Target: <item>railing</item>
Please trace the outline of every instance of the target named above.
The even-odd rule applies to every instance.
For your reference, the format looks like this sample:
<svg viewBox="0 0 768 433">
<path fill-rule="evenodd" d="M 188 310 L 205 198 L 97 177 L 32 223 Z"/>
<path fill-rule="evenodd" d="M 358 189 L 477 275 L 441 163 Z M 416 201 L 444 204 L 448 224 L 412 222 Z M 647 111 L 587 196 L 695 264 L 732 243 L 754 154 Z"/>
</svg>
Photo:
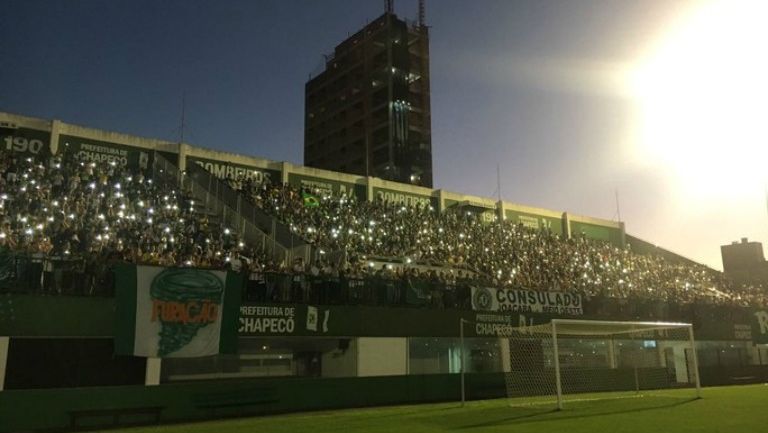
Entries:
<svg viewBox="0 0 768 433">
<path fill-rule="evenodd" d="M 389 307 L 465 310 L 472 310 L 471 293 L 472 281 L 449 283 L 433 279 L 368 276 L 362 277 L 338 277 L 267 271 L 250 275 L 243 288 L 243 301 L 249 303 L 267 303 L 382 306 Z M 114 296 L 114 281 L 113 266 L 120 262 L 115 256 L 90 257 L 73 255 L 61 256 L 5 252 L 0 252 L 0 293 L 13 293 L 72 296 Z M 586 317 L 609 317 L 613 320 L 660 320 L 699 323 L 719 321 L 747 324 L 753 310 L 748 307 L 729 304 L 715 304 L 703 301 L 678 302 L 652 298 L 620 298 L 584 295 L 583 312 Z"/>
<path fill-rule="evenodd" d="M 207 199 L 212 198 L 221 203 L 228 216 L 233 213 L 239 215 L 245 223 L 249 223 L 263 234 L 269 234 L 269 240 L 274 248 L 283 252 L 279 260 L 281 262 L 286 259 L 290 262 L 296 258 L 303 258 L 306 262 L 310 261 L 312 249 L 302 238 L 291 232 L 289 228 L 251 203 L 239 192 L 233 189 L 227 184 L 203 168 L 195 164 L 191 164 L 186 169 L 186 173 L 183 177 L 185 185 L 192 184 L 200 190 Z"/>
<path fill-rule="evenodd" d="M 238 193 L 227 187 L 202 168 L 195 165 L 191 166 L 187 174 L 183 173 L 172 163 L 160 155 L 155 155 L 153 166 L 153 176 L 175 185 L 179 185 L 183 192 L 188 193 L 201 203 L 202 207 L 215 213 L 226 227 L 235 232 L 247 245 L 259 247 L 271 258 L 276 262 L 281 263 L 291 258 L 291 253 L 282 245 L 276 242 L 274 238 L 267 235 L 264 230 L 255 224 L 240 212 L 237 205 L 241 201 Z M 236 208 L 232 207 L 231 203 L 236 203 Z"/>
<path fill-rule="evenodd" d="M 443 281 L 418 278 L 384 278 L 376 276 L 356 277 L 336 277 L 266 272 L 259 277 L 248 281 L 244 291 L 244 301 L 251 303 L 302 303 L 328 305 L 371 305 L 397 307 L 411 307 L 435 309 L 472 310 L 471 287 L 477 285 L 472 282 L 447 283 Z M 667 320 L 692 322 L 696 320 L 723 320 L 738 321 L 733 317 L 741 317 L 750 310 L 742 306 L 726 304 L 722 305 L 703 301 L 685 302 L 668 301 L 651 297 L 645 298 L 616 298 L 608 296 L 587 296 L 584 293 L 583 314 L 587 317 L 609 317 L 615 320 Z"/>
<path fill-rule="evenodd" d="M 468 284 L 450 284 L 422 279 L 383 278 L 374 276 L 366 277 L 337 277 L 271 272 L 265 272 L 257 278 L 248 280 L 244 293 L 244 301 L 249 302 L 365 305 L 377 305 L 463 309 L 471 309 L 471 290 Z"/>
<path fill-rule="evenodd" d="M 109 258 L 105 257 L 90 261 L 84 257 L 76 255 L 53 256 L 41 254 L 15 254 L 3 251 L 0 255 L 0 291 L 21 293 L 56 295 L 93 296 L 114 296 L 114 279 Z"/>
</svg>

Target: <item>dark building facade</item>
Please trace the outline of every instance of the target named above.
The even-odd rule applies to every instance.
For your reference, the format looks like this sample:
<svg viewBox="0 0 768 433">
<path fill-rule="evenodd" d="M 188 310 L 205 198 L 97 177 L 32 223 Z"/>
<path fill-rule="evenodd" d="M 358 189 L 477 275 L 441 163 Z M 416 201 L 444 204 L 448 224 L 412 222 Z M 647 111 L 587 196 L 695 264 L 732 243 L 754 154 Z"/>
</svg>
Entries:
<svg viewBox="0 0 768 433">
<path fill-rule="evenodd" d="M 304 165 L 319 168 L 432 187 L 432 172 L 428 29 L 422 22 L 416 23 L 400 19 L 393 13 L 387 12 L 335 47 L 334 54 L 326 58 L 324 71 L 307 82 L 305 88 L 305 124 Z"/>
<path fill-rule="evenodd" d="M 747 238 L 742 238 L 740 242 L 734 242 L 730 245 L 725 245 L 721 246 L 721 251 L 724 273 L 729 277 L 738 282 L 750 283 L 753 282 L 768 282 L 768 262 L 765 260 L 762 243 L 756 242 L 749 242 Z"/>
</svg>

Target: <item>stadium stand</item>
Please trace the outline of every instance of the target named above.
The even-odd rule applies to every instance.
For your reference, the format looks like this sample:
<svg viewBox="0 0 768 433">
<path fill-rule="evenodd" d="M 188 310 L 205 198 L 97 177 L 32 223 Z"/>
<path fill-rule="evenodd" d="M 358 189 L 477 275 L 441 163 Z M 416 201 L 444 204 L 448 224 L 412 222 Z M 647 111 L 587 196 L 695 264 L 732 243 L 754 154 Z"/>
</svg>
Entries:
<svg viewBox="0 0 768 433">
<path fill-rule="evenodd" d="M 428 207 L 407 207 L 378 202 L 358 202 L 345 196 L 321 195 L 318 191 L 300 190 L 289 185 L 257 184 L 238 179 L 229 181 L 254 203 L 285 223 L 328 255 L 341 251 L 340 271 L 359 276 L 380 275 L 385 278 L 433 280 L 451 288 L 458 283 L 499 287 L 519 287 L 537 290 L 572 291 L 591 296 L 659 300 L 680 303 L 698 302 L 741 305 L 765 305 L 765 289 L 760 286 L 738 286 L 725 279 L 721 274 L 702 265 L 672 262 L 656 255 L 640 255 L 605 242 L 598 242 L 579 237 L 566 240 L 546 230 L 537 230 L 506 222 L 484 223 L 473 214 L 453 211 L 439 213 Z M 370 266 L 372 257 L 412 266 L 389 266 L 390 270 Z M 321 261 L 321 272 L 335 274 L 340 270 Z M 442 271 L 422 270 L 416 264 L 439 266 Z"/>
<path fill-rule="evenodd" d="M 629 236 L 620 222 L 329 171 L 67 124 L 0 113 L 7 125 L 0 132 L 0 258 L 0 367 L 0 430 L 26 431 L 147 422 L 174 422 L 221 417 L 410 402 L 445 401 L 458 398 L 460 371 L 467 373 L 467 399 L 504 397 L 515 346 L 506 338 L 511 328 L 542 325 L 554 318 L 619 321 L 673 321 L 693 324 L 703 386 L 765 382 L 768 356 L 768 311 L 765 286 L 734 284 L 721 273 Z M 227 316 L 226 349 L 210 356 L 153 358 L 135 349 L 140 310 L 127 314 L 139 293 L 172 306 L 164 292 L 152 294 L 154 273 L 198 273 L 224 275 Z M 641 349 L 682 372 L 689 352 L 665 344 L 662 335 L 648 335 L 614 352 L 595 343 L 572 340 L 563 359 L 572 368 L 588 368 L 614 358 L 617 371 L 629 365 Z M 158 337 L 175 340 L 177 324 L 160 318 Z M 549 299 L 578 299 L 579 308 L 561 308 Z M 529 304 L 498 297 L 523 293 Z M 183 286 L 182 296 L 195 295 L 195 287 Z M 663 368 L 654 372 L 678 380 Z"/>
<path fill-rule="evenodd" d="M 1 154 L 0 207 L 3 228 L 0 237 L 6 271 L 2 278 L 5 287 L 52 293 L 108 294 L 111 286 L 109 267 L 118 262 L 229 269 L 249 273 L 248 299 L 260 301 L 390 304 L 412 304 L 442 308 L 469 308 L 469 286 L 507 287 L 574 292 L 590 297 L 678 303 L 704 303 L 738 305 L 766 305 L 765 290 L 759 286 L 738 286 L 725 279 L 722 274 L 700 265 L 665 260 L 660 256 L 634 254 L 631 249 L 577 237 L 568 240 L 546 230 L 537 230 L 504 221 L 483 222 L 474 214 L 449 210 L 441 213 L 428 206 L 409 207 L 381 202 L 360 202 L 345 195 L 335 195 L 283 184 L 230 177 L 227 183 L 259 208 L 284 223 L 321 252 L 317 260 L 278 263 L 267 259 L 263 251 L 247 247 L 233 232 L 216 222 L 217 217 L 195 205 L 195 200 L 164 179 L 105 162 L 79 161 L 67 152 L 47 159 Z"/>
<path fill-rule="evenodd" d="M 110 267 L 119 261 L 167 266 L 223 267 L 233 258 L 253 253 L 244 249 L 236 234 L 220 227 L 210 215 L 196 208 L 195 201 L 181 191 L 163 182 L 157 182 L 141 171 L 132 172 L 115 164 L 78 161 L 69 152 L 46 160 L 3 153 L 0 157 L 2 176 L 0 183 L 0 218 L 3 222 L 0 237 L 4 273 L 0 279 L 5 286 L 49 293 L 78 292 L 82 294 L 109 293 L 112 287 Z"/>
</svg>

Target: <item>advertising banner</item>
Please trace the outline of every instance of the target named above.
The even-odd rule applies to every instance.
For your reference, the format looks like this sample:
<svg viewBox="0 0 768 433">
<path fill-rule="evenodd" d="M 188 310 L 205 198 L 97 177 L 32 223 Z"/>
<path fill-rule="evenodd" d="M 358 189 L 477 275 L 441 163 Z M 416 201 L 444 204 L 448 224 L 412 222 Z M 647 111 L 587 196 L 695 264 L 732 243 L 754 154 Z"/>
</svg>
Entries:
<svg viewBox="0 0 768 433">
<path fill-rule="evenodd" d="M 589 239 L 609 242 L 615 245 L 621 245 L 621 230 L 618 228 L 599 225 L 576 221 L 570 221 L 571 231 L 571 236 L 576 237 L 583 236 Z"/>
<path fill-rule="evenodd" d="M 2 143 L 2 148 L 7 152 L 23 155 L 46 155 L 50 154 L 50 132 L 26 128 L 16 128 L 14 129 L 0 129 L 0 139 Z"/>
<path fill-rule="evenodd" d="M 752 316 L 753 314 L 752 338 L 755 343 L 760 344 L 768 344 L 768 310 L 754 310 Z"/>
<path fill-rule="evenodd" d="M 187 156 L 186 165 L 196 164 L 220 179 L 236 179 L 241 178 L 247 180 L 252 180 L 259 184 L 265 182 L 274 184 L 281 182 L 281 175 L 280 171 L 231 163 L 227 161 L 221 161 Z"/>
<path fill-rule="evenodd" d="M 123 266 L 116 271 L 117 281 L 116 289 L 117 325 L 115 336 L 115 349 L 117 353 L 145 357 L 197 357 L 234 352 L 236 347 L 238 306 L 239 306 L 241 277 L 234 273 L 186 268 L 167 268 L 148 266 Z"/>
<path fill-rule="evenodd" d="M 243 305 L 240 309 L 239 327 L 238 331 L 240 335 L 249 336 L 303 336 L 328 334 L 330 321 L 333 316 L 330 308 L 325 308 L 308 305 L 286 305 L 282 306 L 268 305 Z"/>
<path fill-rule="evenodd" d="M 431 207 L 436 208 L 437 202 L 436 198 L 426 195 L 422 195 L 375 187 L 373 189 L 374 200 L 389 204 L 401 205 L 408 207 Z"/>
<path fill-rule="evenodd" d="M 538 215 L 529 213 L 521 212 L 515 210 L 507 209 L 505 213 L 506 220 L 516 224 L 521 224 L 525 227 L 536 230 L 546 230 L 558 235 L 563 235 L 563 230 L 562 219 L 549 216 Z"/>
<path fill-rule="evenodd" d="M 326 179 L 293 173 L 289 173 L 288 178 L 289 184 L 295 187 L 311 191 L 316 194 L 321 196 L 342 196 L 353 197 L 361 201 L 365 200 L 366 190 L 365 185 Z"/>
<path fill-rule="evenodd" d="M 152 151 L 144 148 L 136 147 L 120 144 L 89 139 L 80 137 L 65 135 L 61 135 L 59 138 L 58 153 L 67 152 L 74 153 L 77 160 L 89 162 L 102 162 L 113 163 L 119 166 L 143 170 L 149 168 L 152 160 Z"/>
<path fill-rule="evenodd" d="M 496 311 L 519 312 L 546 313 L 569 315 L 583 315 L 583 309 L 582 296 L 578 294 L 562 292 L 549 292 L 520 289 L 504 289 L 472 287 L 472 308 L 476 311 Z"/>
</svg>

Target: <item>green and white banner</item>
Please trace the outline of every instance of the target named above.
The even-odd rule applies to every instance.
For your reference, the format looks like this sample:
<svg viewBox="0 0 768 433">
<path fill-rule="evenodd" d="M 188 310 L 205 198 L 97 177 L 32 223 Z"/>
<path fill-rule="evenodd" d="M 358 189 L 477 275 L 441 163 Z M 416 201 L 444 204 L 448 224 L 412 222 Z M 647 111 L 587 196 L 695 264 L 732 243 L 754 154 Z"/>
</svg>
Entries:
<svg viewBox="0 0 768 433">
<path fill-rule="evenodd" d="M 757 309 L 752 312 L 753 319 L 752 334 L 752 338 L 755 343 L 760 344 L 768 344 L 768 310 L 757 310 Z"/>
<path fill-rule="evenodd" d="M 65 135 L 60 135 L 57 152 L 65 151 L 73 153 L 78 160 L 88 162 L 105 162 L 133 169 L 146 169 L 152 166 L 153 155 L 153 151 L 145 148 L 121 144 L 88 139 L 81 137 Z"/>
<path fill-rule="evenodd" d="M 187 268 L 167 268 L 148 266 L 126 266 L 116 269 L 117 328 L 115 334 L 115 353 L 145 357 L 196 357 L 235 352 L 237 343 L 238 313 L 240 298 L 241 276 L 235 273 Z"/>
<path fill-rule="evenodd" d="M 331 318 L 331 309 L 309 305 L 284 305 L 280 306 L 262 305 L 244 305 L 240 307 L 239 328 L 239 334 L 251 336 L 276 335 L 285 336 L 292 335 L 320 335 L 329 333 L 329 322 Z M 349 327 L 346 332 L 352 332 L 353 327 Z M 350 317 L 349 312 L 345 316 Z"/>
<path fill-rule="evenodd" d="M 583 315 L 582 295 L 564 292 L 548 292 L 519 289 L 502 289 L 478 287 L 472 287 L 472 308 L 476 311 L 497 311 L 543 313 L 550 313 L 562 315 Z"/>
<path fill-rule="evenodd" d="M 24 155 L 46 155 L 50 154 L 50 131 L 45 131 L 26 128 L 18 128 L 14 129 L 0 129 L 0 145 L 6 152 Z"/>
<path fill-rule="evenodd" d="M 408 207 L 425 208 L 432 207 L 437 209 L 437 198 L 429 195 L 425 195 L 401 191 L 382 188 L 378 187 L 373 187 L 373 194 L 375 199 L 384 203 L 399 205 Z"/>
</svg>

